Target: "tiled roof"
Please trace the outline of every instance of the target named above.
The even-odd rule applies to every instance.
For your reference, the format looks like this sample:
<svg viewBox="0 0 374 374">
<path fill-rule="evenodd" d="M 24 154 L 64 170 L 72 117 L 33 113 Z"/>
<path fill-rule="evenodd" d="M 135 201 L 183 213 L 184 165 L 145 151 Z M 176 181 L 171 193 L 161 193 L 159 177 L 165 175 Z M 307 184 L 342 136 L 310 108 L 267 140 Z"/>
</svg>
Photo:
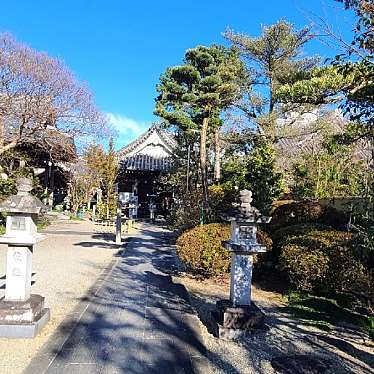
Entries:
<svg viewBox="0 0 374 374">
<path fill-rule="evenodd" d="M 135 140 L 126 146 L 121 149 L 118 153 L 119 153 L 120 158 L 125 157 L 127 156 L 125 155 L 129 153 L 132 151 L 141 144 L 145 142 L 148 137 L 154 132 L 157 132 L 161 138 L 171 149 L 175 149 L 177 147 L 177 143 L 172 134 L 162 129 L 160 125 L 158 124 L 153 124 L 145 133 L 140 136 Z"/>
<path fill-rule="evenodd" d="M 172 134 L 162 129 L 159 124 L 154 124 L 151 128 L 131 143 L 121 149 L 118 153 L 120 161 L 120 166 L 123 171 L 137 170 L 140 171 L 167 171 L 171 169 L 173 162 L 173 153 L 177 146 L 177 143 Z M 159 154 L 157 150 L 153 153 L 149 154 L 149 147 L 147 153 L 142 146 L 142 145 L 147 143 L 149 137 L 155 132 L 164 144 L 157 143 L 157 146 L 161 146 L 161 151 Z M 148 143 L 150 147 L 155 146 L 151 143 Z"/>
<path fill-rule="evenodd" d="M 131 156 L 123 159 L 120 163 L 121 167 L 124 171 L 128 170 L 151 171 L 168 171 L 172 167 L 173 161 L 173 157 L 155 158 L 148 155 L 140 154 L 136 154 L 138 155 Z"/>
</svg>

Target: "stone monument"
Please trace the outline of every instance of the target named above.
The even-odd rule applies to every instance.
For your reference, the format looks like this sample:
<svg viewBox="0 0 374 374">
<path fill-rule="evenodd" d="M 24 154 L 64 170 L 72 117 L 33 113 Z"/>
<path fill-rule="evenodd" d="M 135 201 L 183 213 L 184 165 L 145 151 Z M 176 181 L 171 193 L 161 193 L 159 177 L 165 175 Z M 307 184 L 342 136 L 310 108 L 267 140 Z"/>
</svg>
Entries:
<svg viewBox="0 0 374 374">
<path fill-rule="evenodd" d="M 44 325 L 49 321 L 50 311 L 44 307 L 44 297 L 31 293 L 32 259 L 33 248 L 36 243 L 44 238 L 38 232 L 33 218 L 47 209 L 40 200 L 29 194 L 33 187 L 30 178 L 18 178 L 17 183 L 18 194 L 8 198 L 0 204 L 0 212 L 7 212 L 6 223 L 6 233 L 0 237 L 0 243 L 8 244 L 7 256 L 5 297 L 0 300 L 0 338 L 33 338 Z"/>
<path fill-rule="evenodd" d="M 252 198 L 252 191 L 244 190 L 239 192 L 241 203 L 238 214 L 227 218 L 231 223 L 231 235 L 230 240 L 223 242 L 224 248 L 231 252 L 231 267 L 230 300 L 221 300 L 216 303 L 216 309 L 212 313 L 212 319 L 216 328 L 216 335 L 222 338 L 228 338 L 230 339 L 239 338 L 246 335 L 254 330 L 264 326 L 264 313 L 251 301 L 251 291 L 253 260 L 253 255 L 266 252 L 266 248 L 258 243 L 256 238 L 257 224 L 270 222 L 270 217 L 263 216 L 255 207 L 251 206 Z"/>
<path fill-rule="evenodd" d="M 117 203 L 116 218 L 116 236 L 115 240 L 116 244 L 121 244 L 122 240 L 122 208 L 121 203 L 118 199 Z"/>
</svg>

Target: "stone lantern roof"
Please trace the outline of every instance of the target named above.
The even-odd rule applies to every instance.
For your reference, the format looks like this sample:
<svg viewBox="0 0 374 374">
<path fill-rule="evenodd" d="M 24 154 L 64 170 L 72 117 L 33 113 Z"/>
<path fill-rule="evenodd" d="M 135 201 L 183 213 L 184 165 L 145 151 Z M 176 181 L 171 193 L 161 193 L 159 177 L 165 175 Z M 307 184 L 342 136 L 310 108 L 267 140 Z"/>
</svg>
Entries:
<svg viewBox="0 0 374 374">
<path fill-rule="evenodd" d="M 240 191 L 240 204 L 238 208 L 237 208 L 228 215 L 224 215 L 223 219 L 227 221 L 236 221 L 239 223 L 245 223 L 249 224 L 254 223 L 270 223 L 271 217 L 266 216 L 261 213 L 258 209 L 251 205 L 252 201 L 253 201 L 252 196 L 253 195 L 251 191 L 245 189 Z"/>
<path fill-rule="evenodd" d="M 47 211 L 47 207 L 36 197 L 30 194 L 30 192 L 33 188 L 33 184 L 31 179 L 27 178 L 19 178 L 17 181 L 17 195 L 13 195 L 9 197 L 5 200 L 0 203 L 0 212 L 13 213 L 35 214 L 39 214 Z"/>
</svg>

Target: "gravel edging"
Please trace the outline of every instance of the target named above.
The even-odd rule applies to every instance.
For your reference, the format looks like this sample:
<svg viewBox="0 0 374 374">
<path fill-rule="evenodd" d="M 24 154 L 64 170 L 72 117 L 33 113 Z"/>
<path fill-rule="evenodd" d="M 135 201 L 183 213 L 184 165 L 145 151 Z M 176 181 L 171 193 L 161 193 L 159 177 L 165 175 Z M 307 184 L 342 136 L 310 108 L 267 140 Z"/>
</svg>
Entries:
<svg viewBox="0 0 374 374">
<path fill-rule="evenodd" d="M 304 373 L 317 373 L 306 369 L 296 370 L 290 368 L 299 359 L 305 364 L 319 360 L 327 363 L 324 374 L 351 374 L 355 373 L 372 374 L 374 366 L 374 349 L 365 345 L 359 334 L 351 333 L 349 337 L 334 332 L 328 333 L 311 327 L 307 327 L 284 311 L 281 298 L 277 298 L 277 294 L 260 290 L 253 286 L 253 297 L 256 304 L 264 310 L 267 316 L 267 323 L 271 329 L 267 332 L 255 334 L 250 337 L 237 342 L 218 339 L 211 334 L 209 323 L 209 315 L 217 300 L 227 298 L 229 286 L 214 284 L 214 282 L 204 282 L 185 276 L 176 276 L 177 281 L 186 287 L 190 295 L 193 307 L 198 313 L 200 320 L 200 325 L 211 366 L 211 374 L 274 374 L 281 373 L 272 366 L 274 359 L 291 360 L 287 364 L 288 369 L 287 373 L 299 374 Z"/>
</svg>

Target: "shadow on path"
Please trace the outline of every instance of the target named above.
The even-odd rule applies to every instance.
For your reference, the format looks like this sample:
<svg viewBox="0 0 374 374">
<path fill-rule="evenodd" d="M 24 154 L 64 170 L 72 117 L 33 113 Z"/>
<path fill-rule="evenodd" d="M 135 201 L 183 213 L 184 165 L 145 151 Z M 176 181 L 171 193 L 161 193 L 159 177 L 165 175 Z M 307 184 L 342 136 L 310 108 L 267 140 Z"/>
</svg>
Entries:
<svg viewBox="0 0 374 374">
<path fill-rule="evenodd" d="M 184 286 L 173 283 L 171 276 L 161 270 L 172 270 L 178 265 L 173 250 L 167 242 L 164 230 L 156 226 L 144 225 L 137 236 L 118 254 L 114 265 L 96 289 L 92 289 L 89 295 L 83 299 L 76 311 L 62 323 L 50 340 L 32 361 L 24 373 L 127 373 L 131 374 L 190 373 L 209 373 L 209 366 L 204 345 L 202 341 L 198 319 L 191 306 L 189 296 Z M 239 374 L 232 366 L 232 374 Z"/>
</svg>

